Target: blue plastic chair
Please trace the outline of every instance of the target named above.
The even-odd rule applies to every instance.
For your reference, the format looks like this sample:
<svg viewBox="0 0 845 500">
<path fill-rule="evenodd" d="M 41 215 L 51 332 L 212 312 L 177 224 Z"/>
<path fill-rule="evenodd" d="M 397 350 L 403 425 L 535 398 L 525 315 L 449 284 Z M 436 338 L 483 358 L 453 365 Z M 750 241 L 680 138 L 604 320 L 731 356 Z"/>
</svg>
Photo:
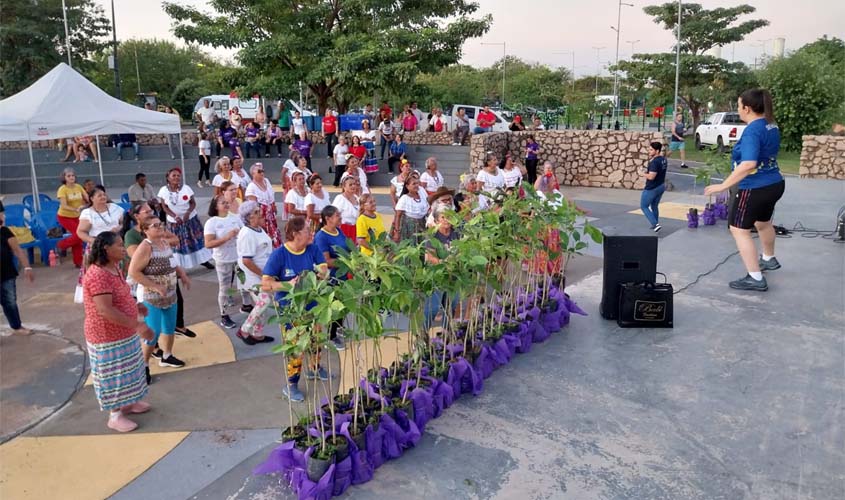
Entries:
<svg viewBox="0 0 845 500">
<path fill-rule="evenodd" d="M 56 250 L 58 242 L 69 236 L 58 222 L 56 212 L 48 212 L 43 210 L 35 214 L 32 223 L 31 228 L 41 251 L 41 259 L 43 264 L 49 265 L 49 254 L 51 250 Z M 62 237 L 56 238 L 51 238 L 47 236 L 48 231 L 56 226 L 62 230 Z"/>
<path fill-rule="evenodd" d="M 23 198 L 22 203 L 31 213 L 35 213 L 34 199 L 32 195 L 25 195 Z M 43 211 L 45 204 L 51 203 L 58 203 L 58 201 L 54 200 L 49 196 L 43 193 L 39 193 L 39 200 Z"/>
<path fill-rule="evenodd" d="M 20 204 L 5 205 L 5 225 L 8 226 L 22 227 L 31 228 L 25 215 L 28 210 L 24 205 Z M 36 239 L 35 241 L 24 243 L 19 243 L 21 248 L 27 252 L 30 262 L 34 262 L 34 249 L 40 246 L 37 237 L 33 231 L 33 235 Z"/>
<path fill-rule="evenodd" d="M 122 194 L 120 199 L 121 203 L 130 203 L 130 199 L 128 193 L 128 192 Z"/>
<path fill-rule="evenodd" d="M 56 200 L 41 200 L 41 211 L 52 212 L 57 212 L 60 207 L 60 202 Z"/>
<path fill-rule="evenodd" d="M 127 202 L 121 202 L 116 204 L 121 207 L 124 211 L 128 213 L 131 208 L 131 203 Z"/>
</svg>

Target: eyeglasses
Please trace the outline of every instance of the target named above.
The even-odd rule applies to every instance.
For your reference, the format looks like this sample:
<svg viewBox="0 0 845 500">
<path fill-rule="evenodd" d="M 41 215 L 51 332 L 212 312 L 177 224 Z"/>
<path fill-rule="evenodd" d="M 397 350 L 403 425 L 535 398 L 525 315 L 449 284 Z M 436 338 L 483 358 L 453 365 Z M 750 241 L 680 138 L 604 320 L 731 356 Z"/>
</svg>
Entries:
<svg viewBox="0 0 845 500">
<path fill-rule="evenodd" d="M 149 225 L 148 228 L 162 228 L 163 226 L 164 225 L 160 222 L 156 222 Z"/>
<path fill-rule="evenodd" d="M 262 173 L 263 175 L 264 171 L 263 169 L 258 169 L 254 172 L 258 173 Z"/>
</svg>

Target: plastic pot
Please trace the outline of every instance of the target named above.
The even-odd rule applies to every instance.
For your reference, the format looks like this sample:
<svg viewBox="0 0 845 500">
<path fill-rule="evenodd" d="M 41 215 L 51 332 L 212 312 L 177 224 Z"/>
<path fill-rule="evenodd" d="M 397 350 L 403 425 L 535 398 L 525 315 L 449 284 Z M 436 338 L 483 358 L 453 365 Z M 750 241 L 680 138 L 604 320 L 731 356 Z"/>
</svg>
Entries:
<svg viewBox="0 0 845 500">
<path fill-rule="evenodd" d="M 331 464 L 331 459 L 324 459 L 316 458 L 313 453 L 308 458 L 306 464 L 306 471 L 309 479 L 313 482 L 317 483 L 327 471 Z"/>
<path fill-rule="evenodd" d="M 342 461 L 349 456 L 349 444 L 346 437 L 342 435 L 338 434 L 333 438 L 328 438 L 330 443 L 335 447 L 335 458 L 338 463 Z"/>
</svg>

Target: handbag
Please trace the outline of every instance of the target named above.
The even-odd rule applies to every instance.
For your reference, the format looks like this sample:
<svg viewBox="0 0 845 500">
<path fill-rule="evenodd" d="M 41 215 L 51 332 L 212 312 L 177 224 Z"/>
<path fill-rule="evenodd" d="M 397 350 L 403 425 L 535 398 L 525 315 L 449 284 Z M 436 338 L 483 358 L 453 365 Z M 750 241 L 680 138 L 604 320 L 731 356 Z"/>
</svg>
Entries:
<svg viewBox="0 0 845 500">
<path fill-rule="evenodd" d="M 620 284 L 619 309 L 617 320 L 618 326 L 624 328 L 673 328 L 673 286 L 668 283 L 659 283 L 643 282 L 635 283 L 629 282 Z"/>
</svg>

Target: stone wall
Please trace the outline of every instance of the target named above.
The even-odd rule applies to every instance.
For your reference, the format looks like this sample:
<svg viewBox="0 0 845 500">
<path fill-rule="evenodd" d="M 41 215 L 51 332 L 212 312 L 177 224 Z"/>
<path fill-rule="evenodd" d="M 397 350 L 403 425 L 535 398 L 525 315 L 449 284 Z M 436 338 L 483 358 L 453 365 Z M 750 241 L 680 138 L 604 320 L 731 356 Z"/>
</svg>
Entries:
<svg viewBox="0 0 845 500">
<path fill-rule="evenodd" d="M 632 132 L 597 130 L 550 130 L 537 132 L 505 132 L 491 133 L 475 136 L 471 140 L 470 158 L 472 171 L 477 171 L 483 163 L 486 152 L 491 151 L 500 158 L 507 152 L 519 159 L 520 163 L 524 163 L 524 147 L 526 136 L 533 135 L 540 146 L 538 171 L 542 168 L 542 163 L 547 160 L 554 162 L 557 181 L 563 185 L 633 189 L 641 189 L 646 181 L 639 172 L 648 162 L 649 143 L 654 141 L 663 142 L 663 135 L 658 132 Z"/>
<path fill-rule="evenodd" d="M 403 139 L 406 143 L 416 145 L 450 145 L 452 141 L 451 133 L 445 132 L 411 132 L 403 134 Z M 167 145 L 167 134 L 140 134 L 136 136 L 140 146 Z M 182 130 L 182 138 L 185 144 L 198 145 L 197 131 L 193 130 Z M 27 149 L 27 141 L 10 141 L 8 142 L 0 142 L 0 149 Z M 56 140 L 41 140 L 32 142 L 33 149 L 47 149 L 56 147 Z M 315 144 L 324 144 L 324 138 L 321 132 L 309 132 L 309 138 Z M 106 147 L 108 136 L 100 136 L 101 147 Z M 342 132 L 348 139 L 352 135 L 348 132 Z"/>
<path fill-rule="evenodd" d="M 803 141 L 800 158 L 799 175 L 803 178 L 822 178 L 845 179 L 845 136 L 812 136 L 808 135 L 802 137 Z"/>
</svg>

